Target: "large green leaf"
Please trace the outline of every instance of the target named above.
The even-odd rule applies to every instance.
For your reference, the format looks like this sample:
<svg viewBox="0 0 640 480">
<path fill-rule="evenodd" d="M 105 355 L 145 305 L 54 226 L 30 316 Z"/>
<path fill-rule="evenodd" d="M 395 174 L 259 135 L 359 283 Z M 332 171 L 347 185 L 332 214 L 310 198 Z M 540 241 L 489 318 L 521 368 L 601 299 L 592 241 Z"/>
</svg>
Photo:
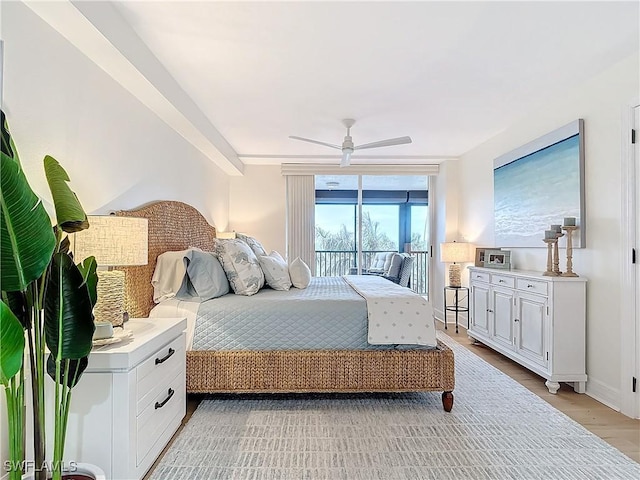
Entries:
<svg viewBox="0 0 640 480">
<path fill-rule="evenodd" d="M 69 388 L 73 388 L 78 382 L 82 374 L 88 366 L 88 357 L 83 357 L 82 359 L 76 360 L 69 360 L 69 367 L 67 372 L 64 367 L 66 360 L 61 360 L 61 373 L 60 384 L 66 384 Z M 56 377 L 56 362 L 54 354 L 50 354 L 47 358 L 47 372 L 51 378 L 55 381 Z"/>
<path fill-rule="evenodd" d="M 46 269 L 54 249 L 56 241 L 52 230 L 51 221 L 41 201 L 31 189 L 19 163 L 2 152 L 0 171 L 0 263 L 0 272 L 1 290 L 6 291 L 24 291 L 30 282 L 40 277 Z"/>
<path fill-rule="evenodd" d="M 31 321 L 31 312 L 27 303 L 27 297 L 25 292 L 14 291 L 12 292 L 3 292 L 2 300 L 5 302 L 11 311 L 16 317 L 21 324 L 23 328 L 28 329 L 32 328 Z"/>
<path fill-rule="evenodd" d="M 20 163 L 19 160 L 17 149 L 16 149 L 9 131 L 4 111 L 0 110 L 0 126 L 1 152 L 18 163 Z"/>
<path fill-rule="evenodd" d="M 7 386 L 9 380 L 18 373 L 22 365 L 25 340 L 24 339 L 24 331 L 19 321 L 4 302 L 0 301 L 0 383 Z"/>
<path fill-rule="evenodd" d="M 85 259 L 82 263 L 78 264 L 78 267 L 82 275 L 87 286 L 92 306 L 95 306 L 97 299 L 97 285 L 98 281 L 97 268 L 97 263 L 95 257 L 91 256 Z"/>
<path fill-rule="evenodd" d="M 45 293 L 44 307 L 46 342 L 48 348 L 57 358 L 59 343 L 61 347 L 61 359 L 80 359 L 88 355 L 91 349 L 94 327 L 90 295 L 82 274 L 69 255 L 62 253 L 56 253 L 53 257 Z"/>
<path fill-rule="evenodd" d="M 70 180 L 67 173 L 57 160 L 47 154 L 44 159 L 44 165 L 46 177 L 51 191 L 56 211 L 57 223 L 65 232 L 70 233 L 81 231 L 89 227 L 87 216 L 76 195 L 69 187 L 68 183 Z"/>
</svg>

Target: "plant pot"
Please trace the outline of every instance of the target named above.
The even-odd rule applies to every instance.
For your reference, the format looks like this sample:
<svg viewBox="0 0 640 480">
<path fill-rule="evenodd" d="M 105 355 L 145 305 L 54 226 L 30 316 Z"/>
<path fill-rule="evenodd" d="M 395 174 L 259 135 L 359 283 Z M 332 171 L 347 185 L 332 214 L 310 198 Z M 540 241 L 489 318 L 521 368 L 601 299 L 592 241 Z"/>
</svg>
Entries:
<svg viewBox="0 0 640 480">
<path fill-rule="evenodd" d="M 86 463 L 78 463 L 74 465 L 74 471 L 69 471 L 65 470 L 62 477 L 65 480 L 106 480 L 106 475 L 102 469 L 94 465 Z M 34 473 L 23 475 L 22 480 L 34 480 Z"/>
</svg>

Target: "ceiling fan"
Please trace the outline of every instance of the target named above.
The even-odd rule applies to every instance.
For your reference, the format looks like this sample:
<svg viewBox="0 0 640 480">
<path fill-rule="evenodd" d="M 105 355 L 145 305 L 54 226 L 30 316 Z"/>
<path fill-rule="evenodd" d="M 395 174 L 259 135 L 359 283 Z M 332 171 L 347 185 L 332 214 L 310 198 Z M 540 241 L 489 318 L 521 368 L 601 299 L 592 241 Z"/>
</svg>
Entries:
<svg viewBox="0 0 640 480">
<path fill-rule="evenodd" d="M 412 143 L 411 137 L 407 136 L 384 140 L 361 145 L 355 146 L 350 135 L 350 129 L 355 123 L 355 119 L 345 119 L 341 121 L 347 129 L 347 133 L 341 146 L 306 138 L 295 136 L 290 136 L 289 138 L 317 144 L 341 150 L 343 155 L 340 165 L 342 167 L 348 166 L 350 163 L 351 154 L 356 150 L 398 145 Z"/>
</svg>

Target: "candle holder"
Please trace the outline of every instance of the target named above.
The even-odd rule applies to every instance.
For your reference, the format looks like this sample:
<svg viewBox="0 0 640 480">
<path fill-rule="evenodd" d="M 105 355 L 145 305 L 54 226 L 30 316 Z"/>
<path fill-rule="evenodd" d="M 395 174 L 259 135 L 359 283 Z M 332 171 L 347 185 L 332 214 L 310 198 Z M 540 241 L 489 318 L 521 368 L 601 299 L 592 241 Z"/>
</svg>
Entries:
<svg viewBox="0 0 640 480">
<path fill-rule="evenodd" d="M 565 234 L 561 233 L 557 233 L 556 237 L 556 241 L 553 246 L 554 255 L 553 264 L 553 271 L 556 276 L 558 276 L 562 275 L 562 273 L 559 268 L 559 239 Z"/>
<path fill-rule="evenodd" d="M 547 244 L 547 268 L 543 275 L 546 276 L 557 276 L 558 274 L 553 271 L 553 245 L 556 244 L 557 246 L 558 238 L 546 238 L 542 240 Z"/>
<path fill-rule="evenodd" d="M 562 229 L 566 231 L 567 241 L 566 249 L 567 259 L 567 268 L 566 272 L 561 274 L 561 276 L 566 277 L 578 277 L 578 275 L 572 271 L 572 235 L 573 231 L 579 228 L 576 226 L 563 226 Z"/>
</svg>

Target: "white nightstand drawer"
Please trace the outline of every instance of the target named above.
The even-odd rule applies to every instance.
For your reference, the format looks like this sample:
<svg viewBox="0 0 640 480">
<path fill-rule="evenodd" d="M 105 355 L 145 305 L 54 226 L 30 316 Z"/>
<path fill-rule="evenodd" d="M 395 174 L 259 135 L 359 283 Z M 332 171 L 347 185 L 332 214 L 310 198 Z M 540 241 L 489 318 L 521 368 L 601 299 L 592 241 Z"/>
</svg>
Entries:
<svg viewBox="0 0 640 480">
<path fill-rule="evenodd" d="M 177 417 L 181 419 L 184 415 L 186 406 L 186 400 L 185 375 L 183 369 L 170 381 L 165 383 L 165 386 L 141 414 L 137 417 L 136 422 L 137 443 L 136 456 L 137 466 L 144 462 L 145 458 L 156 442 L 163 441 L 166 445 L 166 439 L 162 439 L 163 433 L 173 420 Z"/>
<path fill-rule="evenodd" d="M 136 370 L 138 413 L 144 409 L 155 395 L 158 386 L 164 384 L 166 380 L 172 378 L 176 373 L 176 369 L 184 365 L 185 351 L 185 341 L 183 336 L 180 336 L 167 345 L 159 349 L 146 360 L 139 365 Z"/>
<path fill-rule="evenodd" d="M 485 272 L 473 271 L 471 274 L 471 280 L 477 282 L 489 282 L 489 277 L 490 277 L 489 273 Z"/>
<path fill-rule="evenodd" d="M 519 290 L 542 295 L 548 295 L 548 283 L 543 281 L 537 281 L 529 279 L 523 278 L 518 278 L 517 283 L 517 289 Z"/>
<path fill-rule="evenodd" d="M 492 274 L 491 279 L 491 284 L 494 285 L 503 286 L 513 288 L 515 283 L 514 278 L 515 277 L 502 275 Z"/>
</svg>

